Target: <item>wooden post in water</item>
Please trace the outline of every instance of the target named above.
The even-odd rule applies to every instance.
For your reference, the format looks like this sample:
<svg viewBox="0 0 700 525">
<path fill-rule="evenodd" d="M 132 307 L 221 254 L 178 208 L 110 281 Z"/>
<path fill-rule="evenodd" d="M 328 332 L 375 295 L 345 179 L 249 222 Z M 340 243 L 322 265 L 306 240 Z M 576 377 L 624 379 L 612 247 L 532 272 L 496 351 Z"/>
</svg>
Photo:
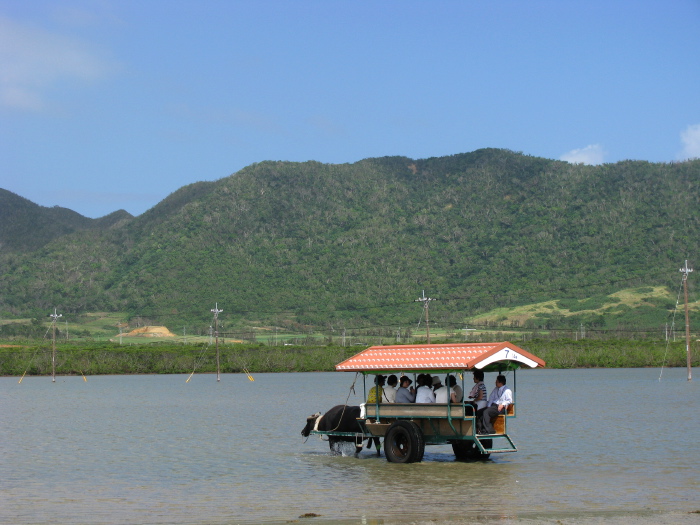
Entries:
<svg viewBox="0 0 700 525">
<path fill-rule="evenodd" d="M 690 335 L 688 301 L 687 280 L 688 274 L 694 270 L 688 267 L 688 262 L 686 259 L 684 268 L 679 269 L 683 274 L 684 293 L 685 305 L 685 317 L 686 339 L 687 368 L 688 375 L 687 380 L 690 381 L 692 380 L 691 364 Z"/>
</svg>

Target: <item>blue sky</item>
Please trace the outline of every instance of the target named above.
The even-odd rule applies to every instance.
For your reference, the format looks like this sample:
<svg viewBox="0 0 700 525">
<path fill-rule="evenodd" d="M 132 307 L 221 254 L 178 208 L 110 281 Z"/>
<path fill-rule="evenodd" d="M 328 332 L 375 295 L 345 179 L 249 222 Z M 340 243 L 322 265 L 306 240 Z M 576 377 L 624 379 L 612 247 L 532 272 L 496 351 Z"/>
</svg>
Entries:
<svg viewBox="0 0 700 525">
<path fill-rule="evenodd" d="M 44 206 L 62 205 L 94 219 L 122 208 L 137 216 L 186 184 L 225 177 L 256 161 L 275 160 L 351 163 L 369 157 L 402 155 L 416 159 L 467 152 L 486 147 L 506 148 L 535 156 L 596 164 L 631 159 L 665 162 L 700 156 L 700 0 L 415 1 L 117 0 L 0 0 L 0 186 Z"/>
</svg>

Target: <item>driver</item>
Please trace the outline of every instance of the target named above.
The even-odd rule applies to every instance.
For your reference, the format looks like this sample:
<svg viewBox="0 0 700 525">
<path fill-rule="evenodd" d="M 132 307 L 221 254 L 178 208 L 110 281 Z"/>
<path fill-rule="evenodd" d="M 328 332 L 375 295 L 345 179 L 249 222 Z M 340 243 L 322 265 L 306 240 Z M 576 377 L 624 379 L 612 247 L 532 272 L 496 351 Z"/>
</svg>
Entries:
<svg viewBox="0 0 700 525">
<path fill-rule="evenodd" d="M 508 406 L 513 403 L 512 391 L 506 387 L 506 380 L 505 376 L 499 374 L 496 379 L 496 387 L 491 393 L 486 407 L 482 413 L 482 433 L 489 434 L 494 434 L 495 432 L 492 422 L 492 419 L 505 412 Z"/>
</svg>

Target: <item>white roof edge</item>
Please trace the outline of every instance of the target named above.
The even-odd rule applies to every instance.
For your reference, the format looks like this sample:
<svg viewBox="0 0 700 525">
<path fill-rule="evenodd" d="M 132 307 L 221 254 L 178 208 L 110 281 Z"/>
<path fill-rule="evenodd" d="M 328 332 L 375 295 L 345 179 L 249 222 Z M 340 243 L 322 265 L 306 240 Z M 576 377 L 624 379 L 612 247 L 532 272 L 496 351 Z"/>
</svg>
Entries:
<svg viewBox="0 0 700 525">
<path fill-rule="evenodd" d="M 503 361 L 516 361 L 532 368 L 538 367 L 538 363 L 531 359 L 508 347 L 506 347 L 475 365 L 475 368 L 481 369 L 493 363 Z"/>
</svg>

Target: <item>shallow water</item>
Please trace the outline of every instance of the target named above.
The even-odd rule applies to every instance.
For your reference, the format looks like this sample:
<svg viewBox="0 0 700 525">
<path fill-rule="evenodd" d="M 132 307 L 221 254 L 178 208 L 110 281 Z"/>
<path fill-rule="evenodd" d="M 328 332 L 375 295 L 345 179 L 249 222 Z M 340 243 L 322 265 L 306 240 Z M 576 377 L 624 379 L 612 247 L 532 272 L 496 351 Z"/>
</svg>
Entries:
<svg viewBox="0 0 700 525">
<path fill-rule="evenodd" d="M 626 522 L 699 521 L 700 489 L 698 438 L 700 434 L 700 387 L 697 380 L 688 383 L 685 369 L 666 369 L 660 382 L 658 369 L 532 370 L 518 372 L 516 388 L 518 417 L 508 422 L 518 453 L 495 455 L 488 462 L 456 463 L 449 446 L 428 446 L 422 464 L 394 465 L 366 450 L 359 457 L 330 455 L 328 445 L 314 436 L 304 443 L 299 434 L 307 415 L 346 402 L 359 405 L 363 392 L 361 381 L 354 394 L 349 391 L 355 376 L 348 373 L 256 374 L 254 383 L 242 375 L 198 375 L 186 384 L 187 375 L 140 376 L 58 377 L 55 384 L 48 378 L 0 378 L 0 522 L 21 524 L 58 523 L 122 524 L 126 523 L 209 524 L 287 522 L 310 512 L 309 523 L 333 521 L 355 523 L 499 521 Z M 489 391 L 495 374 L 486 374 Z"/>
</svg>

